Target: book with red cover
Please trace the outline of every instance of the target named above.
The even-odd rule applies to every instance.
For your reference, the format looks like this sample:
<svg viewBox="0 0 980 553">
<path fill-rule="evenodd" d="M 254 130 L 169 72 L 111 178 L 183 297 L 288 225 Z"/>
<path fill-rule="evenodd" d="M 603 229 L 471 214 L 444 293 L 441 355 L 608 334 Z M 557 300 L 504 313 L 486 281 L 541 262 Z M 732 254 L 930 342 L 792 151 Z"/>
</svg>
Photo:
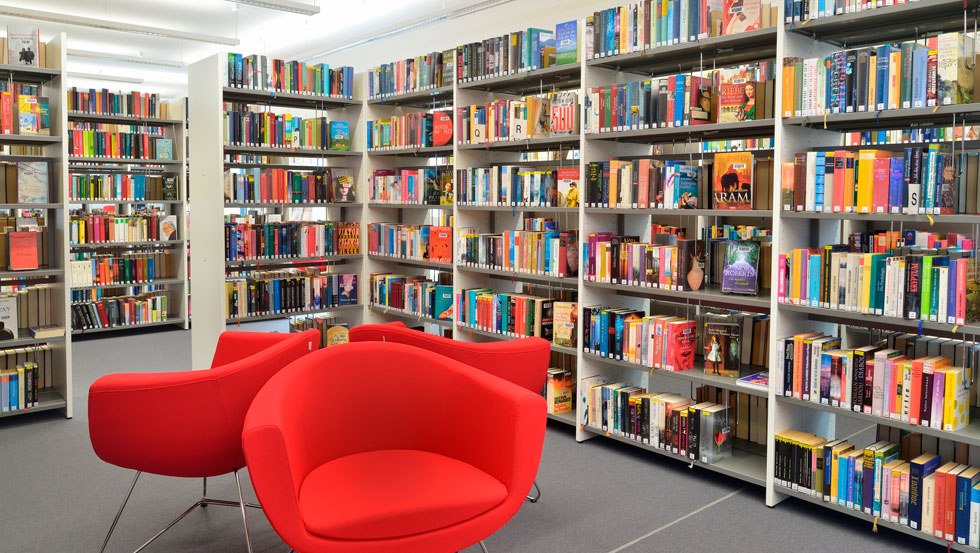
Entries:
<svg viewBox="0 0 980 553">
<path fill-rule="evenodd" d="M 712 185 L 712 197 L 713 203 L 711 207 L 716 209 L 747 210 L 752 209 L 753 181 L 753 154 L 749 152 L 727 152 L 723 153 L 716 153 L 714 157 L 714 175 Z"/>
<path fill-rule="evenodd" d="M 38 252 L 38 233 L 27 231 L 22 232 L 12 232 L 8 233 L 9 245 L 9 270 L 28 270 L 39 268 Z"/>
<path fill-rule="evenodd" d="M 452 263 L 452 227 L 442 226 L 432 226 L 429 231 L 430 233 L 429 238 L 430 242 L 429 247 L 429 260 L 435 262 L 448 263 Z"/>
<path fill-rule="evenodd" d="M 680 371 L 692 369 L 694 364 L 696 337 L 696 323 L 692 321 L 673 321 L 668 324 L 667 344 L 668 350 L 668 360 L 665 370 Z"/>
<path fill-rule="evenodd" d="M 453 121 L 449 112 L 441 111 L 435 111 L 433 114 L 433 146 L 444 146 L 450 144 L 453 134 Z"/>
</svg>

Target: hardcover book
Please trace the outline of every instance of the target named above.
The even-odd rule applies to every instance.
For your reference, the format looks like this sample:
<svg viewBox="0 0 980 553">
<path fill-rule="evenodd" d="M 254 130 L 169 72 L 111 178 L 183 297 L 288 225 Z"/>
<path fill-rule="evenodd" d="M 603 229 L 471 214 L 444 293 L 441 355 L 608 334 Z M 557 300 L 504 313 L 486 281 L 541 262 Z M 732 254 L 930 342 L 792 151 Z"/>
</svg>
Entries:
<svg viewBox="0 0 980 553">
<path fill-rule="evenodd" d="M 47 203 L 49 186 L 48 163 L 43 161 L 39 162 L 17 162 L 17 201 L 21 203 Z"/>
<path fill-rule="evenodd" d="M 17 133 L 25 135 L 35 135 L 39 134 L 40 126 L 40 108 L 37 96 L 25 95 L 17 95 Z"/>
<path fill-rule="evenodd" d="M 432 115 L 433 142 L 432 143 L 433 146 L 445 146 L 450 144 L 453 136 L 453 123 L 451 113 L 444 111 L 435 111 Z"/>
<path fill-rule="evenodd" d="M 569 135 L 578 133 L 578 110 L 577 93 L 573 91 L 563 91 L 552 94 L 550 102 L 550 119 L 549 123 L 551 135 Z M 547 136 L 546 132 L 540 136 Z"/>
<path fill-rule="evenodd" d="M 753 185 L 753 154 L 749 152 L 728 152 L 724 153 L 716 153 L 714 157 L 714 175 L 712 185 L 713 209 L 748 210 L 752 208 Z"/>
<path fill-rule="evenodd" d="M 577 62 L 577 47 L 577 20 L 571 20 L 556 25 L 556 55 L 555 64 L 558 65 L 568 64 Z"/>
<path fill-rule="evenodd" d="M 18 323 L 17 296 L 13 294 L 0 295 L 0 341 L 5 340 L 14 340 L 18 339 Z"/>
<path fill-rule="evenodd" d="M 756 83 L 753 78 L 754 70 L 748 66 L 738 68 L 722 69 L 718 70 L 719 87 L 719 106 L 718 123 L 727 123 L 753 120 L 757 119 L 756 110 Z"/>
<path fill-rule="evenodd" d="M 178 200 L 178 190 L 177 192 L 178 180 L 177 175 L 170 173 L 166 173 L 162 175 L 162 200 Z"/>
<path fill-rule="evenodd" d="M 759 29 L 761 25 L 762 4 L 760 0 L 724 0 L 723 21 L 722 20 L 723 35 L 729 35 Z"/>
<path fill-rule="evenodd" d="M 748 294 L 754 295 L 758 293 L 758 266 L 761 248 L 759 242 L 746 240 L 730 240 L 726 243 L 724 264 L 722 270 L 722 277 L 721 290 L 725 293 Z"/>
<path fill-rule="evenodd" d="M 577 303 L 573 302 L 554 302 L 554 337 L 553 342 L 555 345 L 576 348 Z"/>
<path fill-rule="evenodd" d="M 973 66 L 975 67 L 973 39 L 961 32 L 939 34 L 938 41 L 938 101 L 940 105 L 963 104 L 973 102 L 974 80 Z"/>
<path fill-rule="evenodd" d="M 706 322 L 705 327 L 704 347 L 705 351 L 705 373 L 728 377 L 737 378 L 739 374 L 740 364 L 740 325 L 734 322 L 730 323 L 724 322 Z"/>
<path fill-rule="evenodd" d="M 160 138 L 155 140 L 157 159 L 162 160 L 173 160 L 173 143 L 172 139 Z"/>
<path fill-rule="evenodd" d="M 34 26 L 7 26 L 8 64 L 19 65 L 38 66 L 40 61 L 39 46 L 40 46 L 39 31 L 38 27 Z"/>
<path fill-rule="evenodd" d="M 168 215 L 160 218 L 160 240 L 175 240 L 177 235 L 177 215 Z"/>
<path fill-rule="evenodd" d="M 349 123 L 345 121 L 329 121 L 329 134 L 330 140 L 329 149 L 337 151 L 349 151 L 351 146 L 350 137 L 350 132 Z"/>
<path fill-rule="evenodd" d="M 559 207 L 578 207 L 580 202 L 579 189 L 580 191 L 580 169 L 577 167 L 565 167 L 557 169 L 557 201 L 556 205 Z"/>
<path fill-rule="evenodd" d="M 19 231 L 17 232 L 8 232 L 7 235 L 9 242 L 9 270 L 26 270 L 37 269 L 39 265 L 38 258 L 38 233 L 29 231 Z"/>
</svg>

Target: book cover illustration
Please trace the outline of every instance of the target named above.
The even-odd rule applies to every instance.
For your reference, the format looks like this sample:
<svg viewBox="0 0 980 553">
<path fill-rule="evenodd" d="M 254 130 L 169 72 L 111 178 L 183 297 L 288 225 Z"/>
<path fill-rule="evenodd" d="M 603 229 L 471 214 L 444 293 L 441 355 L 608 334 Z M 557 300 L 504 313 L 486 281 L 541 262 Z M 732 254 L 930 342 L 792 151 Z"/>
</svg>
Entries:
<svg viewBox="0 0 980 553">
<path fill-rule="evenodd" d="M 740 378 L 735 382 L 738 385 L 763 390 L 768 390 L 769 386 L 769 374 L 767 371 L 763 371 Z"/>
<path fill-rule="evenodd" d="M 349 330 L 346 323 L 339 323 L 341 324 L 336 324 L 328 328 L 326 334 L 326 347 L 349 343 Z"/>
<path fill-rule="evenodd" d="M 761 27 L 761 20 L 762 4 L 760 0 L 724 0 L 723 19 L 722 25 L 723 31 L 723 35 L 730 35 L 758 29 Z"/>
<path fill-rule="evenodd" d="M 556 53 L 555 64 L 560 65 L 574 63 L 578 61 L 577 55 L 578 51 L 577 38 L 577 20 L 571 20 L 556 25 Z"/>
<path fill-rule="evenodd" d="M 718 70 L 719 86 L 719 104 L 718 123 L 728 123 L 752 120 L 756 120 L 756 101 L 754 74 L 754 70 L 748 66 L 739 68 L 723 69 Z"/>
<path fill-rule="evenodd" d="M 572 411 L 575 383 L 572 371 L 567 369 L 552 368 L 548 370 L 547 387 L 548 412 L 552 414 L 558 414 Z"/>
<path fill-rule="evenodd" d="M 43 97 L 38 97 L 38 125 L 37 134 L 46 136 L 50 136 L 51 132 L 50 111 L 50 103 L 49 98 Z"/>
<path fill-rule="evenodd" d="M 439 188 L 441 192 L 439 198 L 439 204 L 450 206 L 454 204 L 454 194 L 452 178 L 452 174 L 449 172 L 441 172 L 439 175 Z"/>
<path fill-rule="evenodd" d="M 453 136 L 453 121 L 450 113 L 446 111 L 436 111 L 432 113 L 433 127 L 433 139 L 432 146 L 444 146 L 450 144 Z"/>
<path fill-rule="evenodd" d="M 725 256 L 722 273 L 721 291 L 725 293 L 748 294 L 758 294 L 758 265 L 760 254 L 760 242 L 744 240 L 728 240 L 725 247 Z"/>
<path fill-rule="evenodd" d="M 170 173 L 166 173 L 162 175 L 162 200 L 178 200 L 178 193 L 177 188 L 178 182 L 177 175 Z"/>
<path fill-rule="evenodd" d="M 541 63 L 540 68 L 547 68 L 555 65 L 556 61 L 556 55 L 557 43 L 555 33 L 548 31 L 540 32 L 540 59 Z"/>
<path fill-rule="evenodd" d="M 162 160 L 173 160 L 173 143 L 172 139 L 160 138 L 156 140 L 156 149 L 157 159 Z"/>
<path fill-rule="evenodd" d="M 704 348 L 705 352 L 705 373 L 728 377 L 737 378 L 739 374 L 740 362 L 740 328 L 738 323 L 708 322 L 705 326 Z"/>
<path fill-rule="evenodd" d="M 49 186 L 48 181 L 48 162 L 38 161 L 40 162 L 17 162 L 17 200 L 22 203 L 47 203 Z"/>
<path fill-rule="evenodd" d="M 741 210 L 748 210 L 752 208 L 753 182 L 753 154 L 749 152 L 727 152 L 725 153 L 716 153 L 714 157 L 714 176 L 712 184 L 713 208 L 718 209 Z"/>
<path fill-rule="evenodd" d="M 344 274 L 340 276 L 340 282 L 339 305 L 352 305 L 356 304 L 358 299 L 357 284 L 357 274 Z"/>
<path fill-rule="evenodd" d="M 431 226 L 429 229 L 429 260 L 434 262 L 447 263 L 452 263 L 452 228 L 447 226 Z"/>
<path fill-rule="evenodd" d="M 574 348 L 576 344 L 577 308 L 577 303 L 571 302 L 554 302 L 554 319 L 553 342 L 555 345 Z"/>
<path fill-rule="evenodd" d="M 938 74 L 937 85 L 938 103 L 942 105 L 963 104 L 973 102 L 975 55 L 973 39 L 961 32 L 952 32 L 938 35 Z"/>
<path fill-rule="evenodd" d="M 0 341 L 7 340 L 14 340 L 18 339 L 18 325 L 17 298 L 15 295 L 2 295 L 0 298 Z"/>
<path fill-rule="evenodd" d="M 697 329 L 697 323 L 693 321 L 679 321 L 670 323 L 668 330 L 668 370 L 679 371 L 689 370 L 693 368 L 696 354 Z"/>
<path fill-rule="evenodd" d="M 551 121 L 550 98 L 544 97 L 531 96 L 527 98 L 528 124 L 528 134 L 527 138 L 531 139 L 536 138 L 549 137 L 551 133 Z"/>
<path fill-rule="evenodd" d="M 436 284 L 435 289 L 435 295 L 434 310 L 435 318 L 441 320 L 452 320 L 453 316 L 453 287 L 449 285 Z"/>
<path fill-rule="evenodd" d="M 160 239 L 166 241 L 175 240 L 177 235 L 177 215 L 167 215 L 160 220 Z"/>
<path fill-rule="evenodd" d="M 39 47 L 40 43 L 39 34 L 39 28 L 35 26 L 12 26 L 8 25 L 7 30 L 8 56 L 8 63 L 15 65 L 39 66 Z"/>
<path fill-rule="evenodd" d="M 682 163 L 677 163 L 673 165 L 668 177 L 667 188 L 674 190 L 673 197 L 664 199 L 670 202 L 672 208 L 683 209 L 696 209 L 698 206 L 698 184 L 700 172 L 700 168 L 694 165 L 689 165 Z M 668 162 L 668 167 L 671 167 L 672 162 Z"/>
<path fill-rule="evenodd" d="M 354 178 L 351 169 L 339 168 L 332 171 L 333 183 L 331 201 L 337 203 L 350 203 L 356 201 L 354 186 Z"/>
<path fill-rule="evenodd" d="M 577 93 L 573 91 L 562 91 L 552 95 L 550 103 L 550 119 L 549 123 L 551 135 L 569 135 L 578 133 L 578 110 Z"/>
<path fill-rule="evenodd" d="M 558 181 L 557 192 L 557 207 L 579 207 L 580 199 L 579 193 L 580 171 L 579 167 L 565 167 L 557 169 L 557 177 Z"/>
<path fill-rule="evenodd" d="M 350 132 L 349 123 L 345 121 L 330 121 L 329 126 L 329 134 L 330 140 L 329 149 L 337 151 L 349 151 L 351 146 L 350 137 Z"/>
<path fill-rule="evenodd" d="M 17 128 L 19 134 L 30 135 L 35 135 L 39 134 L 40 124 L 40 108 L 37 97 L 28 95 L 17 95 Z"/>
</svg>

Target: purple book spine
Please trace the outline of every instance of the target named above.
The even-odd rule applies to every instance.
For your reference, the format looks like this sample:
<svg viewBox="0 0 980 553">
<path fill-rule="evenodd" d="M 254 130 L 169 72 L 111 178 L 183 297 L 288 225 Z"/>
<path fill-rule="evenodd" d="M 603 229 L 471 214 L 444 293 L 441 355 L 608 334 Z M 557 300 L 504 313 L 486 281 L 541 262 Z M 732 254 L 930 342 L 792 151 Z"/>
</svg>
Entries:
<svg viewBox="0 0 980 553">
<path fill-rule="evenodd" d="M 941 372 L 934 372 L 933 377 L 932 406 L 932 413 L 930 423 L 931 428 L 941 429 L 943 421 L 943 398 L 945 386 L 945 374 Z"/>
</svg>

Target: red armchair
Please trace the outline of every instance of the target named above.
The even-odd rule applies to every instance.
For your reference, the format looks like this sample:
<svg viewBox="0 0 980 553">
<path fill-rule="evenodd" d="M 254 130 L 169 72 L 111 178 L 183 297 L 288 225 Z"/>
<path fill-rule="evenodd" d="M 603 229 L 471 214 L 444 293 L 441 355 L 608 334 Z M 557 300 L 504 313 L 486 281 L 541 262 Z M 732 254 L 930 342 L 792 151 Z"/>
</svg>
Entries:
<svg viewBox="0 0 980 553">
<path fill-rule="evenodd" d="M 210 370 L 151 373 L 126 373 L 106 375 L 95 381 L 89 389 L 89 426 L 91 442 L 95 453 L 107 463 L 137 471 L 128 493 L 119 509 L 102 546 L 103 552 L 141 474 L 145 472 L 165 476 L 204 479 L 202 498 L 136 551 L 141 550 L 196 508 L 211 505 L 233 506 L 241 509 L 249 553 L 252 549 L 245 510 L 246 505 L 242 495 L 238 471 L 246 466 L 241 444 L 241 432 L 245 416 L 254 397 L 271 376 L 293 361 L 318 348 L 319 332 L 311 330 L 294 334 L 227 331 L 220 336 Z M 207 478 L 234 472 L 239 492 L 238 502 L 207 498 Z"/>
<path fill-rule="evenodd" d="M 437 354 L 398 343 L 353 343 L 324 349 L 300 359 L 269 380 L 248 412 L 242 438 L 251 480 L 270 524 L 290 547 L 304 553 L 451 553 L 482 540 L 507 522 L 520 507 L 540 462 L 547 408 L 541 396 Z"/>
<path fill-rule="evenodd" d="M 540 338 L 528 338 L 482 343 L 463 342 L 411 329 L 400 323 L 359 325 L 350 330 L 350 342 L 381 341 L 401 343 L 428 350 L 461 362 L 523 387 L 539 395 L 545 386 L 550 358 L 550 343 Z M 530 502 L 535 503 L 540 499 L 542 491 L 535 480 L 533 486 L 535 493 L 526 497 Z"/>
</svg>

